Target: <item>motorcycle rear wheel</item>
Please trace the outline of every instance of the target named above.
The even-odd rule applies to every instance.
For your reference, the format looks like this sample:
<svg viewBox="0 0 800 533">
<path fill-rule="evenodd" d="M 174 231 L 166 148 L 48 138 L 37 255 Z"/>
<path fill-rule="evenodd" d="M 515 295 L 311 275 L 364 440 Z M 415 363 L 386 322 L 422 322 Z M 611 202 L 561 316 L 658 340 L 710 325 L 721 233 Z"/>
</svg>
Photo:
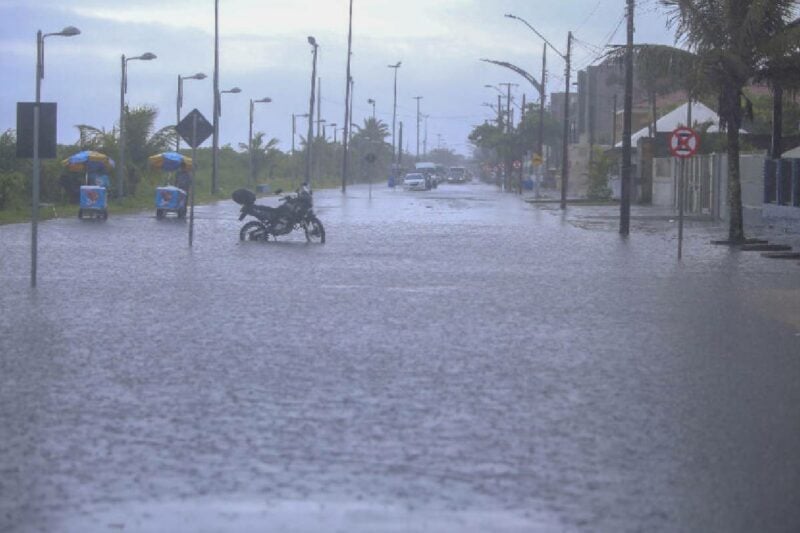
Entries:
<svg viewBox="0 0 800 533">
<path fill-rule="evenodd" d="M 240 231 L 240 241 L 264 241 L 268 240 L 268 234 L 266 226 L 260 222 L 256 221 L 250 221 L 243 226 Z"/>
<path fill-rule="evenodd" d="M 306 238 L 309 243 L 325 243 L 325 231 L 321 221 L 314 216 L 310 216 L 304 227 Z"/>
</svg>

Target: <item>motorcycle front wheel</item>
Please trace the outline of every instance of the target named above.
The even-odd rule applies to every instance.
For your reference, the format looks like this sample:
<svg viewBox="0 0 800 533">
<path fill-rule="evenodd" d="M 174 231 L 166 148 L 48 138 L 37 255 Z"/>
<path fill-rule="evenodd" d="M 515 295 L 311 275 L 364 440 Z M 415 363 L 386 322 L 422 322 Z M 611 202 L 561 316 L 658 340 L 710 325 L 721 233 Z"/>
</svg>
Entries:
<svg viewBox="0 0 800 533">
<path fill-rule="evenodd" d="M 240 231 L 240 241 L 251 241 L 268 240 L 268 235 L 267 228 L 261 222 L 255 221 L 250 221 L 243 226 Z"/>
<path fill-rule="evenodd" d="M 304 226 L 306 238 L 309 243 L 325 243 L 325 231 L 321 221 L 314 216 L 310 216 Z"/>
</svg>

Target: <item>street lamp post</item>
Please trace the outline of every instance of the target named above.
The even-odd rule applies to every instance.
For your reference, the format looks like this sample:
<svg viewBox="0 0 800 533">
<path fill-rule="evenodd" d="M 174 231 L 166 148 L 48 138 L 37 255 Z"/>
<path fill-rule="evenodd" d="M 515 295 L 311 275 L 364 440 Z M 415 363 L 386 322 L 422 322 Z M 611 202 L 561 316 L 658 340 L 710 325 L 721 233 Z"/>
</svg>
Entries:
<svg viewBox="0 0 800 533">
<path fill-rule="evenodd" d="M 318 50 L 319 46 L 317 42 L 313 36 L 308 36 L 307 40 L 312 47 L 313 58 L 312 63 L 311 90 L 308 119 L 308 133 L 306 141 L 307 152 L 306 156 L 305 175 L 305 179 L 306 183 L 311 184 L 311 172 L 313 137 L 314 105 L 315 101 L 316 74 Z"/>
<path fill-rule="evenodd" d="M 250 99 L 249 110 L 249 135 L 248 139 L 249 159 L 249 172 L 250 184 L 255 183 L 254 166 L 253 141 L 253 132 L 254 108 L 256 103 L 270 103 L 272 100 L 268 97 L 256 100 Z"/>
<path fill-rule="evenodd" d="M 41 87 L 41 81 L 44 77 L 44 38 L 51 36 L 60 36 L 69 37 L 81 34 L 79 29 L 73 26 L 68 26 L 59 32 L 43 34 L 40 29 L 37 33 L 37 46 L 35 96 L 35 101 L 33 121 L 33 173 L 31 215 L 32 226 L 31 235 L 31 287 L 35 289 L 37 280 L 38 224 L 40 181 L 39 141 L 40 119 Z"/>
<path fill-rule="evenodd" d="M 374 122 L 376 119 L 376 100 L 371 98 L 367 100 L 368 104 L 372 104 L 372 116 Z"/>
<path fill-rule="evenodd" d="M 212 147 L 212 161 L 211 194 L 216 194 L 217 190 L 218 164 L 219 128 L 220 104 L 219 79 L 219 0 L 214 0 L 214 59 L 213 82 L 213 124 Z"/>
<path fill-rule="evenodd" d="M 292 114 L 292 153 L 294 156 L 295 150 L 296 125 L 296 118 L 304 118 L 310 116 L 307 114 Z"/>
<path fill-rule="evenodd" d="M 348 38 L 346 73 L 345 110 L 344 120 L 345 130 L 347 130 L 347 125 L 352 119 L 352 76 L 351 71 L 353 20 L 353 0 L 349 1 L 349 9 Z M 349 170 L 349 153 L 348 138 L 345 134 L 343 138 L 342 177 L 341 188 L 343 195 L 346 191 L 347 182 Z M 334 123 L 334 144 L 336 141 L 336 126 Z"/>
<path fill-rule="evenodd" d="M 142 55 L 128 58 L 123 54 L 121 57 L 121 81 L 120 104 L 120 124 L 119 147 L 118 176 L 118 195 L 121 199 L 124 195 L 125 165 L 125 95 L 127 92 L 127 65 L 128 61 L 137 60 L 143 60 L 147 61 L 156 59 L 157 55 L 148 52 Z"/>
<path fill-rule="evenodd" d="M 571 47 L 573 38 L 572 31 L 568 32 L 567 41 L 567 50 L 565 55 L 556 48 L 540 33 L 529 23 L 520 17 L 512 14 L 506 14 L 505 17 L 518 20 L 524 24 L 539 37 L 557 54 L 565 61 L 565 86 L 564 117 L 562 147 L 562 169 L 561 202 L 560 207 L 562 210 L 566 209 L 566 201 L 569 173 L 569 156 L 568 152 L 569 138 L 569 113 L 571 62 Z"/>
<path fill-rule="evenodd" d="M 233 87 L 232 89 L 219 91 L 216 93 L 218 94 L 215 115 L 214 128 L 216 132 L 216 145 L 212 147 L 212 194 L 216 194 L 218 190 L 218 177 L 219 147 L 219 131 L 220 119 L 222 112 L 222 94 L 236 94 L 241 93 L 241 89 L 238 87 Z"/>
<path fill-rule="evenodd" d="M 180 123 L 181 117 L 181 110 L 183 102 L 183 80 L 202 80 L 206 78 L 205 74 L 199 72 L 190 76 L 184 76 L 178 75 L 178 87 L 176 112 L 176 125 Z M 176 135 L 176 151 L 180 151 L 180 135 Z"/>
<path fill-rule="evenodd" d="M 396 126 L 397 104 L 397 74 L 398 70 L 401 66 L 401 61 L 399 61 L 394 65 L 388 65 L 388 68 L 394 69 L 394 91 L 393 108 L 392 131 L 393 155 L 393 161 L 394 163 L 398 162 L 396 158 L 397 148 L 397 144 L 395 135 L 396 133 Z"/>
<path fill-rule="evenodd" d="M 413 97 L 417 102 L 416 132 L 416 160 L 419 161 L 420 155 L 420 100 L 424 97 L 420 96 L 415 96 L 417 97 Z"/>
</svg>

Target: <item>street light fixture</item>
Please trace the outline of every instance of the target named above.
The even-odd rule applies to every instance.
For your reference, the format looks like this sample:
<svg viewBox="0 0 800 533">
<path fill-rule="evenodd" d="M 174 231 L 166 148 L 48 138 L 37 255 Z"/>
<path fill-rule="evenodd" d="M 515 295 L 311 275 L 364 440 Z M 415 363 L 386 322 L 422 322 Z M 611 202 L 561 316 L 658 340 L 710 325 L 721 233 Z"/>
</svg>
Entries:
<svg viewBox="0 0 800 533">
<path fill-rule="evenodd" d="M 377 120 L 376 119 L 376 100 L 371 98 L 367 100 L 367 103 L 372 105 L 373 113 L 373 121 Z"/>
<path fill-rule="evenodd" d="M 125 167 L 125 126 L 124 122 L 125 116 L 125 95 L 127 92 L 127 65 L 128 61 L 139 60 L 148 61 L 158 58 L 155 54 L 148 52 L 141 55 L 128 58 L 123 54 L 121 57 L 121 81 L 120 104 L 120 131 L 118 177 L 118 195 L 121 199 L 124 195 Z"/>
<path fill-rule="evenodd" d="M 253 132 L 254 108 L 256 103 L 268 103 L 272 102 L 272 98 L 267 97 L 255 100 L 250 99 L 249 110 L 249 135 L 248 139 L 249 163 L 249 180 L 251 184 L 255 183 L 253 152 Z M 233 93 L 233 90 L 229 91 Z"/>
<path fill-rule="evenodd" d="M 33 122 L 33 162 L 32 207 L 31 260 L 31 287 L 36 288 L 37 274 L 38 226 L 40 176 L 39 143 L 41 87 L 41 81 L 44 77 L 44 38 L 51 36 L 60 36 L 69 37 L 81 34 L 79 29 L 73 26 L 68 26 L 58 32 L 43 34 L 40 29 L 37 33 L 37 45 L 35 99 Z"/>
<path fill-rule="evenodd" d="M 181 110 L 183 102 L 183 80 L 204 80 L 207 76 L 203 73 L 199 72 L 189 76 L 184 76 L 178 75 L 178 82 L 177 105 L 176 107 L 177 113 L 176 125 L 180 123 L 181 117 Z M 180 135 L 176 135 L 176 151 L 179 151 L 180 147 Z"/>
<path fill-rule="evenodd" d="M 313 125 L 316 79 L 316 74 L 318 51 L 319 46 L 316 40 L 313 36 L 308 36 L 307 41 L 312 47 L 313 60 L 312 61 L 311 91 L 308 118 L 308 134 L 306 140 L 306 145 L 307 149 L 305 171 L 305 179 L 306 183 L 311 184 L 311 169 L 312 157 L 313 135 Z"/>
</svg>

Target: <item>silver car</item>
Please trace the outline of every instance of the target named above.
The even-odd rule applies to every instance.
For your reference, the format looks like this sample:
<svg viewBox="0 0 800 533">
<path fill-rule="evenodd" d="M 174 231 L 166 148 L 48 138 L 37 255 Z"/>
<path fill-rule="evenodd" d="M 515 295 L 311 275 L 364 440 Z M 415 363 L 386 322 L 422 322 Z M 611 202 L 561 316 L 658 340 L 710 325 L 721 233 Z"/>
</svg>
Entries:
<svg viewBox="0 0 800 533">
<path fill-rule="evenodd" d="M 420 173 L 410 173 L 405 175 L 403 182 L 403 186 L 405 190 L 428 190 L 428 186 L 427 181 L 424 175 Z"/>
</svg>

